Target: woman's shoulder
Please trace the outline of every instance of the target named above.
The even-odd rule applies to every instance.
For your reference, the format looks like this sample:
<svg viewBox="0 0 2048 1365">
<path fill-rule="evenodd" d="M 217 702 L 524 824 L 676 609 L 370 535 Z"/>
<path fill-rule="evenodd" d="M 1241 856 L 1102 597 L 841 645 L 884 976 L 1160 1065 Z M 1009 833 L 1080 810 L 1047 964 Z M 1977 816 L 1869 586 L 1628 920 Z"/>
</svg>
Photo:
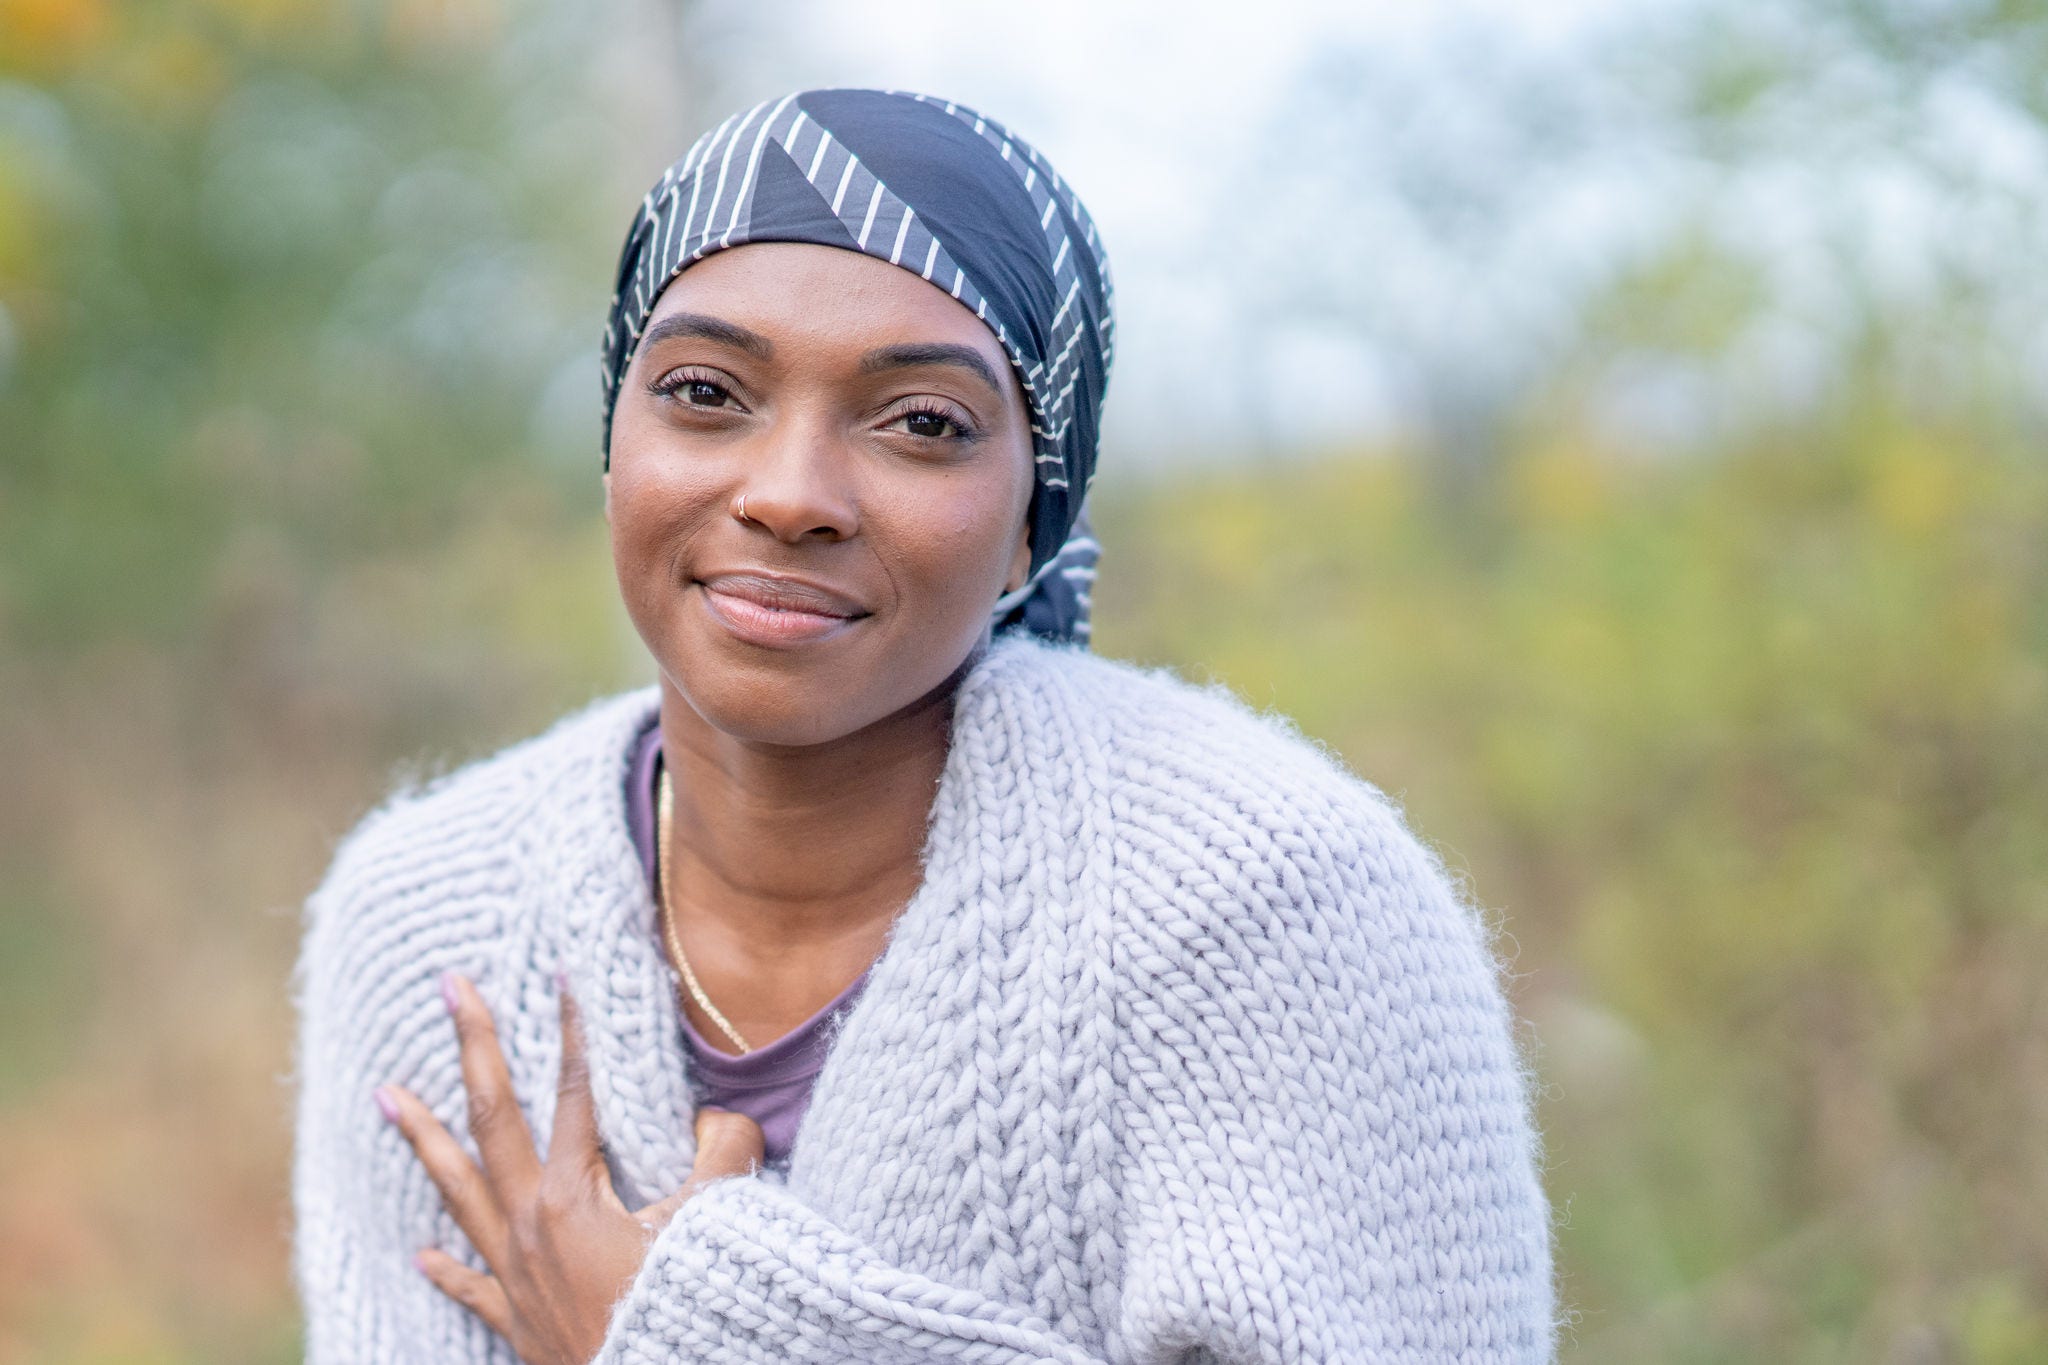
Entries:
<svg viewBox="0 0 2048 1365">
<path fill-rule="evenodd" d="M 1174 668 L 1098 655 L 1079 646 L 1020 639 L 1008 642 L 983 670 L 982 682 L 1003 709 L 1033 729 L 1059 730 L 1095 757 L 1119 803 L 1137 803 L 1128 814 L 1184 825 L 1190 821 L 1277 833 L 1321 830 L 1328 837 L 1372 832 L 1389 823 L 1407 832 L 1401 809 L 1386 793 L 1282 712 L 1257 709 L 1223 682 L 1193 680 Z"/>
<path fill-rule="evenodd" d="M 597 698 L 561 716 L 542 731 L 441 772 L 402 771 L 379 802 L 338 841 L 326 874 L 310 902 L 315 910 L 323 903 L 423 886 L 454 866 L 475 867 L 495 856 L 508 856 L 519 844 L 504 834 L 522 827 L 549 796 L 591 787 L 592 769 L 625 765 L 630 735 L 657 706 L 658 688 L 648 685 Z"/>
<path fill-rule="evenodd" d="M 1482 971 L 1493 966 L 1493 928 L 1434 846 L 1413 827 L 1400 803 L 1282 713 L 1257 709 L 1223 683 L 1194 681 L 1171 669 L 1093 655 L 1074 646 L 1015 644 L 996 662 L 1005 705 L 1026 710 L 1022 723 L 1064 727 L 1095 755 L 1081 760 L 1101 775 L 1125 898 L 1149 908 L 1124 927 L 1150 937 L 1169 928 L 1167 943 L 1229 943 L 1234 953 L 1292 955 L 1307 944 L 1325 952 L 1339 942 L 1392 951 L 1394 943 L 1455 945 L 1455 957 Z"/>
</svg>

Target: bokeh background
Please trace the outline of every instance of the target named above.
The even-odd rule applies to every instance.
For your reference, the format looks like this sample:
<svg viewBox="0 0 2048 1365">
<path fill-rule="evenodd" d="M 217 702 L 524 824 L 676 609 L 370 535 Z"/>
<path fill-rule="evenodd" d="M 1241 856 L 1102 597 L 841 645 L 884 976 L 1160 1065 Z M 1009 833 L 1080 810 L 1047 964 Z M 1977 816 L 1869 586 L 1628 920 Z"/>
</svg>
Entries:
<svg viewBox="0 0 2048 1365">
<path fill-rule="evenodd" d="M 1116 264 L 1123 327 L 1100 480 L 1099 649 L 1215 679 L 1294 717 L 1400 802 L 1497 925 L 1541 1091 L 1569 1362 L 2001 1364 L 2048 1360 L 2048 280 L 2048 7 L 2039 0 L 1599 0 L 1386 4 L 712 0 L 3 0 L 0 37 L 0 1362 L 256 1365 L 299 1357 L 287 1268 L 292 964 L 302 904 L 343 832 L 399 778 L 449 769 L 652 672 L 616 598 L 599 504 L 597 343 L 623 225 L 658 170 L 727 109 L 801 84 L 902 84 L 976 103 L 1045 148 L 1094 207 Z"/>
</svg>

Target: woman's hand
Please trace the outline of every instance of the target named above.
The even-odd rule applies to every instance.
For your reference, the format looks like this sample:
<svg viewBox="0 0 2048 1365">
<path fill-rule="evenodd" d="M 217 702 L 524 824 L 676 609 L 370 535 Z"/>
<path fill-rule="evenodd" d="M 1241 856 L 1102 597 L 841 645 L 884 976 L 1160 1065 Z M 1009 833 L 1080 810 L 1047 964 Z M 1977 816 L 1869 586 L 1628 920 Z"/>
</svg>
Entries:
<svg viewBox="0 0 2048 1365">
<path fill-rule="evenodd" d="M 471 1132 L 483 1160 L 481 1171 L 420 1099 L 399 1085 L 385 1085 L 376 1092 L 380 1109 L 400 1128 L 443 1196 L 447 1208 L 491 1269 L 482 1274 L 436 1248 L 421 1250 L 416 1263 L 438 1288 L 471 1310 L 508 1341 L 525 1365 L 586 1365 L 601 1349 L 612 1309 L 637 1274 L 652 1240 L 680 1205 L 710 1180 L 752 1171 L 764 1157 L 761 1129 L 746 1115 L 706 1108 L 696 1114 L 697 1155 L 689 1180 L 671 1196 L 637 1211 L 628 1211 L 612 1187 L 598 1135 L 578 1009 L 564 984 L 561 988 L 563 1055 L 548 1160 L 541 1163 L 519 1109 L 490 1012 L 468 981 L 449 972 L 442 984 L 458 1033 Z"/>
</svg>

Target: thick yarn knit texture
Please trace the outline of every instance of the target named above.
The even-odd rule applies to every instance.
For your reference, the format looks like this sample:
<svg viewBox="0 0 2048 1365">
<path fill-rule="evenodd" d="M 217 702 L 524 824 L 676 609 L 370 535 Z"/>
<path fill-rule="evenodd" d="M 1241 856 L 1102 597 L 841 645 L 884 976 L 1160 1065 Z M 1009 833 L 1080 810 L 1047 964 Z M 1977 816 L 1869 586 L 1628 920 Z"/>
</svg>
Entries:
<svg viewBox="0 0 2048 1365">
<path fill-rule="evenodd" d="M 1257 713 L 1228 691 L 1021 634 L 999 637 L 961 683 L 924 849 L 924 876 L 836 1037 L 785 1171 L 724 1178 L 681 1206 L 613 1307 L 598 1365 L 746 1362 L 1540 1362 L 1555 1356 L 1551 1231 L 1525 1069 L 1487 927 L 1391 801 L 1280 717 Z M 631 1208 L 665 1197 L 690 1173 L 694 1100 L 675 992 L 622 804 L 628 748 L 659 702 L 653 685 L 596 701 L 533 738 L 391 797 L 348 834 L 312 898 L 292 990 L 299 1013 L 294 1270 L 308 1325 L 308 1365 L 517 1365 L 509 1345 L 412 1267 L 414 1250 L 436 1244 L 483 1269 L 402 1135 L 375 1111 L 371 1087 L 393 1081 L 414 1089 L 472 1154 L 456 1040 L 436 983 L 446 968 L 469 975 L 494 1013 L 523 1113 L 544 1153 L 561 1059 L 556 969 L 583 1007 L 596 1109 L 616 1190 Z"/>
</svg>

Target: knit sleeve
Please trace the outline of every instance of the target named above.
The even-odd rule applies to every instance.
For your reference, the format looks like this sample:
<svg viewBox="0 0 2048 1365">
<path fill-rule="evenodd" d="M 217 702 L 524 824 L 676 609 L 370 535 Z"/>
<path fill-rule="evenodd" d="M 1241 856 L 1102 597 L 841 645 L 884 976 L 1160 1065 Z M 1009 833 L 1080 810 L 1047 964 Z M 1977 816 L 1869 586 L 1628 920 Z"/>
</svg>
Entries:
<svg viewBox="0 0 2048 1365">
<path fill-rule="evenodd" d="M 1485 929 L 1438 862 L 1382 797 L 1346 782 L 1281 797 L 1284 815 L 1208 821 L 1191 814 L 1174 842 L 1161 842 L 1139 882 L 1159 892 L 1120 922 L 1119 971 L 1128 981 L 1123 1075 L 1121 1321 L 1111 1335 L 1137 1358 L 1175 1359 L 1171 1345 L 1200 1345 L 1216 1360 L 1247 1363 L 1340 1360 L 1367 1365 L 1530 1365 L 1554 1359 L 1550 1234 L 1525 1075 Z"/>
<path fill-rule="evenodd" d="M 891 1362 L 897 1365 L 968 1361 L 997 1365 L 1052 1361 L 1062 1365 L 1107 1365 L 1099 1358 L 1055 1335 L 1045 1323 L 1016 1308 L 899 1268 L 810 1209 L 785 1188 L 752 1176 L 717 1179 L 684 1204 L 658 1236 L 632 1285 L 614 1309 L 606 1341 L 593 1365 L 682 1365 L 686 1362 Z"/>
<path fill-rule="evenodd" d="M 509 1345 L 412 1267 L 419 1246 L 439 1245 L 480 1267 L 403 1138 L 375 1109 L 370 1092 L 377 1083 L 409 1079 L 445 1118 L 462 1096 L 453 1070 L 424 1082 L 413 1072 L 430 1031 L 445 1029 L 445 1021 L 410 1002 L 436 1002 L 431 951 L 421 949 L 413 926 L 442 914 L 443 893 L 433 878 L 421 875 L 420 845 L 388 811 L 370 816 L 343 842 L 327 875 L 304 907 L 304 933 L 291 984 L 298 1018 L 292 1196 L 292 1271 L 304 1315 L 305 1365 L 518 1365 Z"/>
</svg>

